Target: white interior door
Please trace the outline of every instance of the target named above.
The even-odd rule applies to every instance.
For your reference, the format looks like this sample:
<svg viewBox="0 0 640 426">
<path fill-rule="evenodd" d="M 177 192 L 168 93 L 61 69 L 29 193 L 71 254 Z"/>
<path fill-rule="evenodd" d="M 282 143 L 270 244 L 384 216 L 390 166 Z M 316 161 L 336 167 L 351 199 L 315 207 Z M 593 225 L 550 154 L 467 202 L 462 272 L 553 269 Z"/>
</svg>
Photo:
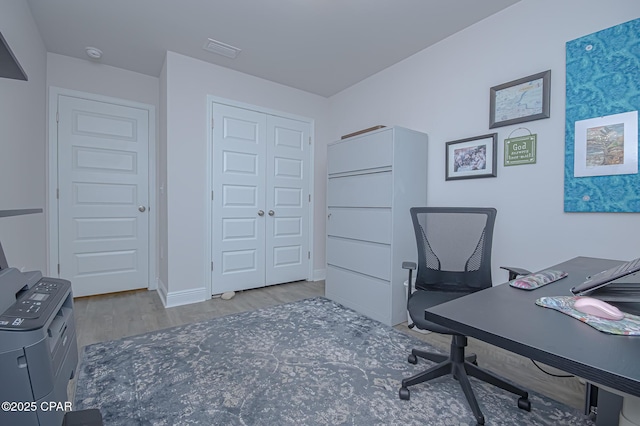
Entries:
<svg viewBox="0 0 640 426">
<path fill-rule="evenodd" d="M 265 268 L 265 207 L 266 119 L 265 115 L 257 112 L 214 103 L 213 116 L 214 121 L 213 136 L 213 219 L 212 227 L 213 249 L 213 257 L 212 290 L 214 294 L 264 286 Z"/>
<path fill-rule="evenodd" d="M 271 115 L 252 110 L 213 103 L 213 153 L 212 250 L 212 293 L 216 294 L 305 279 L 308 277 L 309 259 L 309 147 L 310 127 L 309 123 Z"/>
<path fill-rule="evenodd" d="M 74 297 L 149 287 L 149 235 L 148 153 L 149 145 L 149 110 L 60 95 L 58 99 L 58 210 L 59 276 L 72 282 Z"/>
<path fill-rule="evenodd" d="M 308 186 L 308 167 L 310 128 L 308 123 L 275 116 L 267 116 L 267 150 L 266 183 L 268 216 L 266 222 L 266 285 L 306 279 L 308 272 L 309 259 L 308 242 L 308 208 L 310 200 Z"/>
</svg>

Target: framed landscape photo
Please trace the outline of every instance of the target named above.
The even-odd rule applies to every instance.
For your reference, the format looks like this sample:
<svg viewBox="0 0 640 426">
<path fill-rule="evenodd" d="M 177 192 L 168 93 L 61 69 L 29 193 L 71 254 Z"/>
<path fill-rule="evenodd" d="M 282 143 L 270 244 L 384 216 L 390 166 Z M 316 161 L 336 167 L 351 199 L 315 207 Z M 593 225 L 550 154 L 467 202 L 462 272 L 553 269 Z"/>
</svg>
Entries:
<svg viewBox="0 0 640 426">
<path fill-rule="evenodd" d="M 489 128 L 493 128 L 546 118 L 550 118 L 550 81 L 551 69 L 543 72 L 532 75 L 490 88 L 490 119 Z"/>
<path fill-rule="evenodd" d="M 608 176 L 613 175 L 638 174 L 638 110 L 623 113 L 577 121 L 575 123 L 574 168 L 574 177 Z"/>
<path fill-rule="evenodd" d="M 452 180 L 491 177 L 497 177 L 497 133 L 493 133 L 454 141 L 446 142 L 445 180 Z"/>
</svg>

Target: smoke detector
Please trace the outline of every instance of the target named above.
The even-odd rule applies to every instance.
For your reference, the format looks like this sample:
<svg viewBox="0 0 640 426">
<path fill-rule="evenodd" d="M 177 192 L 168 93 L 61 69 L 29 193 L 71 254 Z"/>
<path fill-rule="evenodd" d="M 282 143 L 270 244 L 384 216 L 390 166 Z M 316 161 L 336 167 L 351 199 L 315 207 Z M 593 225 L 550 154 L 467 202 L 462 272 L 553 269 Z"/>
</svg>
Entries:
<svg viewBox="0 0 640 426">
<path fill-rule="evenodd" d="M 88 56 L 94 60 L 99 60 L 102 56 L 103 52 L 99 49 L 94 47 L 85 47 L 85 51 L 87 55 Z"/>
<path fill-rule="evenodd" d="M 203 49 L 208 51 L 214 53 L 233 59 L 235 59 L 241 51 L 241 49 L 209 38 L 205 44 L 204 43 Z"/>
</svg>

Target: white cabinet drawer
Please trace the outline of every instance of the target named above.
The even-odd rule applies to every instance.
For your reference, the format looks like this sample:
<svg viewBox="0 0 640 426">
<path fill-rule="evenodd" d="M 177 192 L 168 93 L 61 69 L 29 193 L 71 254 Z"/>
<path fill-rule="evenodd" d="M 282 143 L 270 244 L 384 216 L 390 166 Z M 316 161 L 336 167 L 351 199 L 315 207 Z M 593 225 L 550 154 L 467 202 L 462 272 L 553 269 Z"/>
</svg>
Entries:
<svg viewBox="0 0 640 426">
<path fill-rule="evenodd" d="M 333 237 L 327 238 L 327 262 L 328 264 L 337 266 L 371 276 L 390 281 L 391 277 L 390 264 L 390 246 L 386 245 L 354 240 L 350 240 Z"/>
<path fill-rule="evenodd" d="M 327 297 L 381 322 L 389 325 L 391 321 L 390 314 L 390 291 L 389 282 L 369 277 L 350 271 L 328 266 L 326 274 L 326 285 L 325 292 Z"/>
<path fill-rule="evenodd" d="M 362 208 L 329 208 L 327 224 L 327 232 L 329 236 L 336 236 L 380 243 L 391 244 L 391 209 L 387 208 L 380 209 Z"/>
<path fill-rule="evenodd" d="M 391 207 L 392 197 L 392 172 L 385 172 L 339 177 L 328 178 L 328 196 L 327 205 L 330 207 Z"/>
<path fill-rule="evenodd" d="M 339 142 L 328 146 L 327 157 L 328 174 L 340 173 L 384 167 L 388 167 L 392 165 L 393 157 L 393 145 L 392 140 L 393 134 L 392 129 L 358 137 Z"/>
</svg>

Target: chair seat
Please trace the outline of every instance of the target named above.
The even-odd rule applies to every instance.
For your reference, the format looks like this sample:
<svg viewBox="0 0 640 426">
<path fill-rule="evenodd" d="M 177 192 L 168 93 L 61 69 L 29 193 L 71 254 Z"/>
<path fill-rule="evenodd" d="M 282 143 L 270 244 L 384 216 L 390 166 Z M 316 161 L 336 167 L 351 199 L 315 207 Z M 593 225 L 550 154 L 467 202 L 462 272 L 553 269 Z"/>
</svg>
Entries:
<svg viewBox="0 0 640 426">
<path fill-rule="evenodd" d="M 425 321 L 424 314 L 425 309 L 462 297 L 469 293 L 461 292 L 434 291 L 430 290 L 428 291 L 417 291 L 412 294 L 408 302 L 408 311 L 413 322 L 417 328 L 443 334 L 462 335 L 448 328 L 426 320 Z"/>
</svg>

